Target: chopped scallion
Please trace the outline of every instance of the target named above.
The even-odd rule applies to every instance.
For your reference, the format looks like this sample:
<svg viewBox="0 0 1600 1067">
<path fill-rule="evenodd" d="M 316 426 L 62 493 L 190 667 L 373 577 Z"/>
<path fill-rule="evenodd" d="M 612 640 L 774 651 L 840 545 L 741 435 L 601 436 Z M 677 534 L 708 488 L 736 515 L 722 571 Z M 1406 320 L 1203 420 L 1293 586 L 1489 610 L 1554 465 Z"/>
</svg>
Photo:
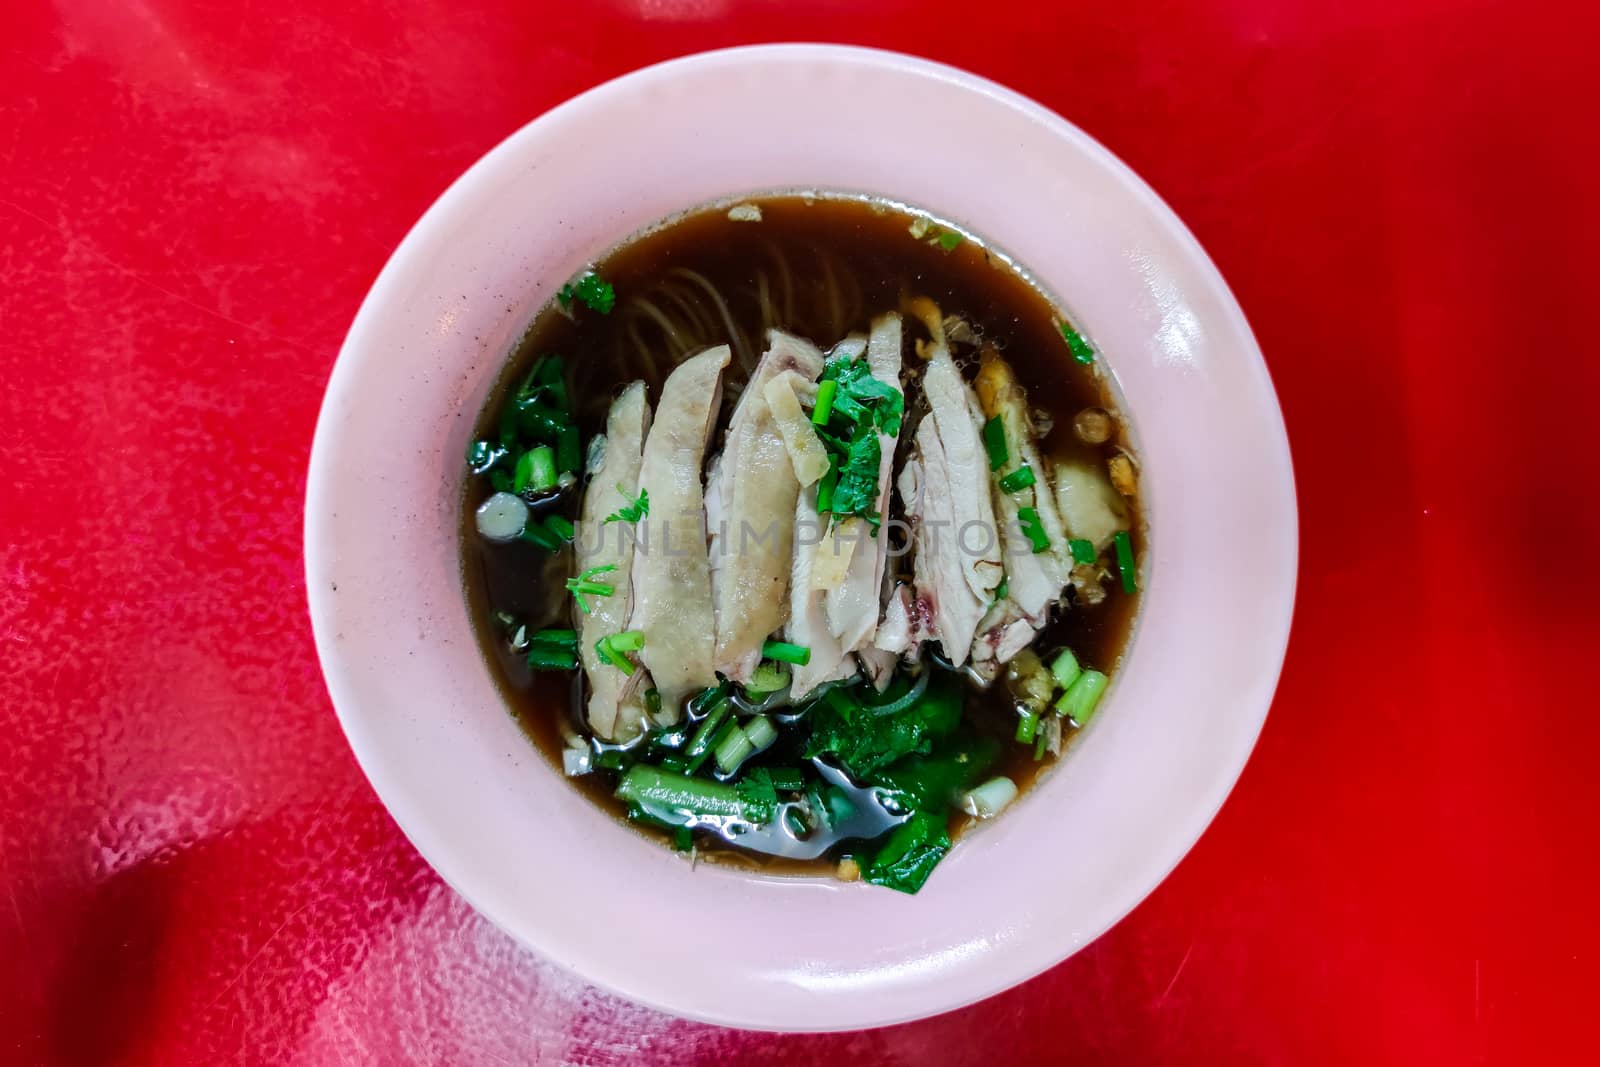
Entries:
<svg viewBox="0 0 1600 1067">
<path fill-rule="evenodd" d="M 762 645 L 762 657 L 795 665 L 804 666 L 808 664 L 811 657 L 811 651 L 808 647 L 791 644 L 779 641 L 769 640 Z"/>
<path fill-rule="evenodd" d="M 763 751 L 777 739 L 777 729 L 766 716 L 757 716 L 744 725 L 743 730 L 752 747 L 755 752 Z"/>
<path fill-rule="evenodd" d="M 1132 594 L 1138 590 L 1137 576 L 1130 535 L 1126 530 L 1115 533 L 1113 541 L 1124 593 Z"/>
<path fill-rule="evenodd" d="M 714 753 L 714 759 L 719 769 L 725 774 L 731 774 L 750 755 L 754 752 L 754 746 L 745 731 L 735 726 L 733 730 L 724 734 Z"/>
<path fill-rule="evenodd" d="M 1060 322 L 1059 328 L 1074 358 L 1078 363 L 1086 365 L 1093 362 L 1094 356 L 1094 350 L 1082 336 L 1066 322 Z"/>
<path fill-rule="evenodd" d="M 624 653 L 639 651 L 644 645 L 644 635 L 642 631 L 634 630 L 632 631 L 623 631 L 611 636 L 609 640 L 612 648 L 616 651 Z"/>
<path fill-rule="evenodd" d="M 786 668 L 776 663 L 761 662 L 753 671 L 750 679 L 744 686 L 746 693 L 754 695 L 776 692 L 789 683 L 790 675 Z"/>
<path fill-rule="evenodd" d="M 1015 733 L 1015 740 L 1020 743 L 1030 743 L 1034 740 L 1040 721 L 1040 717 L 1035 711 L 1027 710 L 1022 712 L 1019 718 Z"/>
<path fill-rule="evenodd" d="M 823 475 L 818 484 L 817 508 L 820 513 L 827 513 L 832 511 L 834 494 L 836 489 L 839 475 L 837 456 L 830 456 L 830 463 L 828 471 Z"/>
<path fill-rule="evenodd" d="M 998 471 L 1009 461 L 1009 454 L 1004 427 L 1001 417 L 997 415 L 988 420 L 983 427 L 982 435 L 991 471 Z"/>
<path fill-rule="evenodd" d="M 943 251 L 948 252 L 952 251 L 965 240 L 962 234 L 950 231 L 943 231 L 938 235 L 937 242 Z"/>
<path fill-rule="evenodd" d="M 1009 493 L 1015 493 L 1035 485 L 1036 479 L 1031 467 L 1025 465 L 1001 478 L 999 484 L 1003 491 Z"/>
<path fill-rule="evenodd" d="M 1028 538 L 1035 554 L 1047 551 L 1050 546 L 1049 538 L 1043 527 L 1042 522 L 1035 508 L 1027 505 L 1018 509 L 1017 516 L 1023 534 Z"/>
<path fill-rule="evenodd" d="M 557 476 L 554 450 L 548 446 L 539 446 L 528 451 L 518 460 L 514 481 L 518 493 L 525 490 L 537 493 L 548 491 L 556 486 Z"/>
<path fill-rule="evenodd" d="M 1069 546 L 1074 562 L 1080 564 L 1094 563 L 1097 558 L 1097 554 L 1091 541 L 1084 539 L 1069 539 Z"/>
<path fill-rule="evenodd" d="M 605 662 L 626 674 L 632 674 L 635 665 L 621 652 L 612 645 L 613 637 L 605 637 L 596 642 L 596 653 Z"/>
<path fill-rule="evenodd" d="M 575 529 L 570 521 L 563 516 L 557 514 L 553 514 L 545 518 L 543 525 L 547 532 L 562 542 L 570 543 L 574 539 Z"/>
<path fill-rule="evenodd" d="M 576 474 L 579 470 L 581 464 L 579 432 L 575 426 L 568 424 L 561 427 L 557 436 L 557 454 L 555 458 L 555 466 L 560 472 Z M 552 478 L 552 485 L 556 484 Z"/>
<path fill-rule="evenodd" d="M 1058 710 L 1080 728 L 1086 725 L 1094 713 L 1108 683 L 1108 678 L 1104 673 L 1093 670 L 1084 670 L 1055 704 Z"/>
<path fill-rule="evenodd" d="M 535 670 L 551 670 L 558 671 L 574 669 L 577 665 L 575 655 L 572 650 L 557 646 L 534 644 L 528 649 L 527 660 L 529 667 Z"/>
<path fill-rule="evenodd" d="M 812 423 L 816 425 L 826 425 L 831 414 L 838 389 L 838 381 L 829 379 L 821 382 L 818 387 L 816 403 L 811 416 Z"/>
<path fill-rule="evenodd" d="M 1081 668 L 1073 652 L 1068 648 L 1064 648 L 1051 663 L 1050 670 L 1057 686 L 1064 690 L 1070 687 L 1082 672 Z"/>
</svg>

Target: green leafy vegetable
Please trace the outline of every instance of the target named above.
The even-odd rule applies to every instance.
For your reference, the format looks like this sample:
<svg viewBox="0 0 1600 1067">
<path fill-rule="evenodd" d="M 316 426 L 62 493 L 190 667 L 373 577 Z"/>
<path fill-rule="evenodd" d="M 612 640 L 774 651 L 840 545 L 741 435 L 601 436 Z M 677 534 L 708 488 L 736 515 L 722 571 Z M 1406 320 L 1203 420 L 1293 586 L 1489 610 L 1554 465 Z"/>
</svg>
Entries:
<svg viewBox="0 0 1600 1067">
<path fill-rule="evenodd" d="M 903 810 L 942 811 L 957 794 L 979 781 L 994 764 L 1001 751 L 996 740 L 962 732 L 954 735 L 936 747 L 931 754 L 907 756 L 871 776 L 870 783 L 886 791 L 886 798 Z"/>
<path fill-rule="evenodd" d="M 616 488 L 625 501 L 624 506 L 607 516 L 601 525 L 617 522 L 637 523 L 649 512 L 648 490 L 641 489 L 637 497 L 630 499 L 624 487 L 619 483 Z"/>
<path fill-rule="evenodd" d="M 857 778 L 867 779 L 875 772 L 911 754 L 930 753 L 936 740 L 951 733 L 960 722 L 963 696 L 960 684 L 942 676 L 931 681 L 922 697 L 901 710 L 883 716 L 861 701 L 860 686 L 833 690 L 810 711 L 814 729 L 805 751 L 806 758 L 830 754 Z M 874 703 L 889 704 L 910 690 L 911 681 L 900 676 L 881 700 L 873 692 Z"/>
<path fill-rule="evenodd" d="M 616 298 L 614 287 L 595 273 L 590 272 L 573 283 L 563 286 L 558 293 L 558 299 L 564 308 L 570 307 L 575 300 L 602 314 L 609 314 L 614 307 Z"/>
<path fill-rule="evenodd" d="M 921 888 L 934 868 L 951 847 L 944 816 L 918 811 L 891 832 L 883 845 L 863 868 L 861 877 L 869 883 L 913 894 Z"/>
<path fill-rule="evenodd" d="M 1068 324 L 1064 321 L 1059 324 L 1059 329 L 1069 348 L 1074 358 L 1078 363 L 1087 365 L 1093 362 L 1094 356 L 1094 350 L 1082 336 Z"/>
</svg>

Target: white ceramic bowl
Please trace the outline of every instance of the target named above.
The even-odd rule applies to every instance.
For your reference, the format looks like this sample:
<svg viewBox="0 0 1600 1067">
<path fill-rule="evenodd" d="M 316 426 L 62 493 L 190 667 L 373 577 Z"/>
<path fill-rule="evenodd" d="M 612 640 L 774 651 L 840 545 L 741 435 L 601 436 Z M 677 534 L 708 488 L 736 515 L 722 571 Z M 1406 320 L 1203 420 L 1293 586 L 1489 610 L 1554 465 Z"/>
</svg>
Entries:
<svg viewBox="0 0 1600 1067">
<path fill-rule="evenodd" d="M 986 997 L 1053 965 L 1098 936 L 1149 893 L 1199 837 L 1240 773 L 1266 716 L 1288 637 L 1296 569 L 1296 517 L 1289 451 L 1273 388 L 1245 318 L 1207 256 L 1171 211 L 1125 165 L 1061 118 L 1004 88 L 948 67 L 889 53 L 830 46 L 776 46 L 707 53 L 644 70 L 597 88 L 533 121 L 479 161 L 434 204 L 389 260 L 354 322 L 329 383 L 311 457 L 305 531 L 310 610 L 328 686 L 350 744 L 373 786 L 420 853 L 477 909 L 522 942 L 589 981 L 673 1013 L 737 1026 L 799 1030 L 860 1028 L 926 1016 Z M 731 194 L 798 186 L 866 192 L 906 201 L 964 225 L 1021 261 L 1084 323 L 1114 373 L 1140 436 L 1151 535 L 1142 618 L 1125 665 L 1096 721 L 1053 774 L 1000 819 L 960 843 L 915 898 L 855 883 L 751 875 L 687 862 L 584 801 L 519 733 L 490 680 L 464 606 L 457 534 L 465 449 L 475 417 L 514 340 L 557 285 L 614 242 L 669 213 Z"/>
</svg>

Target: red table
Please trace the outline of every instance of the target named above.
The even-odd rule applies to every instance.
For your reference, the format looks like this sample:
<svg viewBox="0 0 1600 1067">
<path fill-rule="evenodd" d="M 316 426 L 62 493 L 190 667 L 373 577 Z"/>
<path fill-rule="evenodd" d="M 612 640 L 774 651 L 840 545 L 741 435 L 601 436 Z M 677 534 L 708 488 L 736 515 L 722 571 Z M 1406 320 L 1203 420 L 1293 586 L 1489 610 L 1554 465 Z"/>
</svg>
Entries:
<svg viewBox="0 0 1600 1067">
<path fill-rule="evenodd" d="M 808 0 L 798 5 L 712 0 L 290 5 L 60 0 L 0 14 L 0 459 L 0 1057 L 9 1063 L 476 1062 L 861 1064 L 1594 1062 L 1600 703 L 1592 673 L 1600 591 L 1600 375 L 1593 323 L 1600 304 L 1600 67 L 1591 5 L 1344 0 L 1297 11 L 1275 0 L 1153 5 Z M 1185 217 L 1233 285 L 1272 364 L 1296 455 L 1304 534 L 1299 606 L 1281 690 L 1257 752 L 1218 821 L 1171 878 L 1111 934 L 1049 974 L 971 1009 L 887 1031 L 803 1038 L 743 1034 L 675 1021 L 593 990 L 516 947 L 442 886 L 388 819 L 349 755 L 322 687 L 304 607 L 300 529 L 304 469 L 319 398 L 345 328 L 388 252 L 439 190 L 489 146 L 566 96 L 639 65 L 701 48 L 785 38 L 842 40 L 911 50 L 995 77 L 1059 110 L 1124 157 Z"/>
</svg>

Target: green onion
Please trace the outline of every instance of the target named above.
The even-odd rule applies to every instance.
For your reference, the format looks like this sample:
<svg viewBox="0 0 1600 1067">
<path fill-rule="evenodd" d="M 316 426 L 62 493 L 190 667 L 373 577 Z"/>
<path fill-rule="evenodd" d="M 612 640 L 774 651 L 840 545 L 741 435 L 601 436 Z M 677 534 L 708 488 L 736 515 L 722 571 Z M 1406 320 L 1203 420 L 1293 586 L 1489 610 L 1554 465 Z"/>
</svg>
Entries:
<svg viewBox="0 0 1600 1067">
<path fill-rule="evenodd" d="M 751 740 L 744 730 L 735 727 L 731 732 L 726 733 L 715 749 L 714 757 L 718 767 L 724 774 L 730 774 L 755 750 Z"/>
<path fill-rule="evenodd" d="M 568 424 L 561 427 L 557 436 L 557 453 L 555 465 L 561 472 L 576 474 L 581 464 L 579 432 L 575 426 Z M 555 485 L 554 478 L 550 484 Z"/>
<path fill-rule="evenodd" d="M 827 380 L 819 383 L 816 401 L 811 417 L 812 423 L 816 425 L 826 425 L 833 408 L 834 401 L 838 388 L 838 382 L 834 380 Z"/>
<path fill-rule="evenodd" d="M 605 637 L 596 642 L 596 652 L 603 661 L 623 672 L 631 675 L 634 669 L 634 664 L 619 650 L 612 645 L 613 637 Z"/>
<path fill-rule="evenodd" d="M 661 757 L 657 765 L 663 770 L 679 774 L 687 773 L 688 761 L 680 756 L 673 755 Z"/>
<path fill-rule="evenodd" d="M 1134 593 L 1138 590 L 1136 570 L 1129 531 L 1118 531 L 1113 538 L 1114 546 L 1123 589 L 1126 594 Z"/>
<path fill-rule="evenodd" d="M 543 524 L 545 532 L 562 542 L 570 543 L 574 539 L 575 529 L 570 521 L 558 514 L 553 514 L 545 518 Z"/>
<path fill-rule="evenodd" d="M 1069 546 L 1074 563 L 1087 564 L 1095 562 L 1097 554 L 1091 541 L 1083 539 L 1069 539 Z"/>
<path fill-rule="evenodd" d="M 1073 652 L 1068 648 L 1064 648 L 1050 665 L 1050 671 L 1057 685 L 1064 690 L 1070 687 L 1082 672 L 1081 668 Z"/>
<path fill-rule="evenodd" d="M 773 663 L 761 662 L 754 671 L 750 679 L 744 687 L 747 694 L 765 694 L 781 690 L 790 681 L 790 674 L 784 667 Z"/>
<path fill-rule="evenodd" d="M 817 508 L 820 513 L 831 512 L 834 493 L 837 485 L 838 477 L 838 466 L 836 457 L 830 455 L 830 464 L 827 472 L 823 475 L 818 484 Z"/>
<path fill-rule="evenodd" d="M 1080 728 L 1086 725 L 1094 713 L 1108 682 L 1108 678 L 1104 673 L 1093 670 L 1084 670 L 1057 702 L 1055 707 Z"/>
<path fill-rule="evenodd" d="M 529 667 L 535 670 L 552 670 L 556 671 L 571 670 L 578 665 L 573 651 L 562 647 L 534 644 L 528 649 L 527 662 Z"/>
<path fill-rule="evenodd" d="M 1024 710 L 1019 718 L 1015 733 L 1015 740 L 1020 743 L 1029 743 L 1034 740 L 1040 721 L 1040 716 L 1032 710 Z"/>
<path fill-rule="evenodd" d="M 661 697 L 658 689 L 652 687 L 645 690 L 644 697 L 647 712 L 653 719 L 660 715 L 662 704 Z"/>
<path fill-rule="evenodd" d="M 1093 362 L 1094 356 L 1094 350 L 1082 336 L 1067 323 L 1063 322 L 1059 326 L 1060 331 L 1076 361 L 1086 365 Z"/>
<path fill-rule="evenodd" d="M 1011 803 L 1016 797 L 1018 793 L 1017 787 L 1009 777 L 997 776 L 966 792 L 959 799 L 959 806 L 969 814 L 979 818 L 990 818 L 996 815 Z"/>
<path fill-rule="evenodd" d="M 705 817 L 736 817 L 742 814 L 743 806 L 735 786 L 676 774 L 643 764 L 635 764 L 624 776 L 615 793 L 618 799 L 643 807 L 651 814 L 666 812 Z"/>
<path fill-rule="evenodd" d="M 521 540 L 531 543 L 543 550 L 553 552 L 561 549 L 561 542 L 548 528 L 546 524 L 530 520 L 524 527 L 519 536 Z"/>
<path fill-rule="evenodd" d="M 997 415 L 988 420 L 983 427 L 982 435 L 988 458 L 991 471 L 998 471 L 1008 463 L 1009 455 L 1002 418 Z"/>
<path fill-rule="evenodd" d="M 645 640 L 642 631 L 634 630 L 619 632 L 609 638 L 611 646 L 617 652 L 625 653 L 638 651 L 644 646 Z"/>
<path fill-rule="evenodd" d="M 557 476 L 554 451 L 548 446 L 539 446 L 527 452 L 519 459 L 517 471 L 517 482 L 523 482 L 522 473 L 524 460 L 528 465 L 528 477 L 524 485 L 533 492 L 544 492 L 556 486 Z"/>
<path fill-rule="evenodd" d="M 744 725 L 743 732 L 756 752 L 763 751 L 777 739 L 777 729 L 766 716 L 757 716 Z"/>
<path fill-rule="evenodd" d="M 1037 511 L 1032 506 L 1025 506 L 1018 509 L 1017 516 L 1023 533 L 1031 543 L 1033 552 L 1037 554 L 1047 551 L 1050 546 L 1049 538 L 1043 527 Z"/>
<path fill-rule="evenodd" d="M 784 816 L 784 823 L 789 832 L 797 838 L 802 838 L 808 833 L 810 829 L 798 809 L 791 807 L 786 810 Z"/>
<path fill-rule="evenodd" d="M 808 664 L 811 656 L 811 650 L 807 647 L 771 640 L 767 640 L 762 647 L 762 657 L 795 665 L 804 666 Z"/>
<path fill-rule="evenodd" d="M 720 703 L 716 704 L 701 723 L 690 739 L 684 753 L 692 759 L 703 755 L 713 747 L 712 742 L 718 730 L 731 711 L 732 706 L 724 696 Z"/>
<path fill-rule="evenodd" d="M 538 631 L 532 635 L 531 642 L 536 645 L 541 645 L 576 650 L 578 638 L 576 631 L 569 629 L 556 629 L 552 628 Z"/>
<path fill-rule="evenodd" d="M 506 471 L 498 469 L 494 469 L 489 472 L 489 478 L 491 486 L 495 491 L 509 493 L 513 492 L 513 479 Z"/>
<path fill-rule="evenodd" d="M 567 425 L 567 417 L 565 413 L 540 403 L 530 397 L 515 401 L 512 406 L 517 418 L 517 423 L 524 433 L 541 440 L 553 440 L 557 438 L 563 427 Z"/>
<path fill-rule="evenodd" d="M 962 243 L 964 239 L 963 235 L 949 231 L 942 231 L 936 240 L 943 251 L 948 252 L 952 251 Z"/>
<path fill-rule="evenodd" d="M 1037 762 L 1041 761 L 1047 746 L 1048 738 L 1046 730 L 1039 730 L 1036 736 L 1034 747 L 1033 760 Z"/>
<path fill-rule="evenodd" d="M 1031 467 L 1024 465 L 1017 470 L 1001 478 L 999 484 L 1003 491 L 1009 493 L 1015 493 L 1032 486 L 1037 482 Z"/>
<path fill-rule="evenodd" d="M 496 466 L 507 454 L 506 449 L 492 442 L 480 440 L 472 443 L 467 452 L 467 461 L 473 474 L 482 474 Z"/>
</svg>

